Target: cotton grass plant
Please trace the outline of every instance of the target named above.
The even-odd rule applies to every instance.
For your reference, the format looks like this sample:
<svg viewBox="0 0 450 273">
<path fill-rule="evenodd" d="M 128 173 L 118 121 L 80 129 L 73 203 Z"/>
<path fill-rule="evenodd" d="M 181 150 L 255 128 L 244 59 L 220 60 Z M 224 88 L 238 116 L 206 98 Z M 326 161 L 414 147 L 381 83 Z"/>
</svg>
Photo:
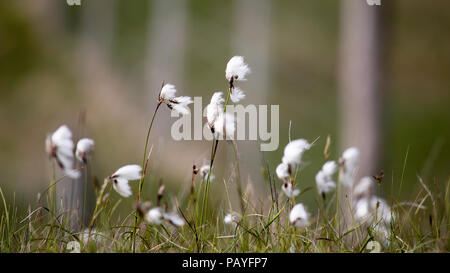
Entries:
<svg viewBox="0 0 450 273">
<path fill-rule="evenodd" d="M 234 141 L 235 117 L 226 111 L 230 101 L 237 104 L 246 97 L 244 91 L 236 86 L 237 82 L 246 80 L 251 70 L 242 56 L 234 56 L 227 63 L 225 73 L 228 89 L 225 96 L 221 91 L 213 93 L 207 108 L 207 122 L 213 136 L 210 155 L 203 163 L 193 165 L 189 193 L 175 197 L 161 181 L 155 193 L 156 203 L 142 191 L 146 178 L 151 183 L 158 183 L 147 170 L 153 150 L 149 148 L 152 127 L 161 105 L 165 104 L 169 110 L 185 115 L 189 114 L 190 97 L 178 95 L 175 85 L 163 83 L 156 100 L 157 104 L 150 120 L 145 140 L 141 165 L 131 163 L 122 167 L 110 166 L 112 172 L 105 174 L 103 184 L 95 183 L 96 203 L 88 221 L 83 217 L 78 229 L 69 225 L 76 212 L 55 208 L 54 187 L 59 183 L 65 183 L 65 178 L 78 179 L 83 172 L 85 185 L 89 179 L 87 169 L 94 150 L 94 139 L 81 138 L 75 147 L 70 129 L 64 124 L 47 136 L 45 143 L 52 171 L 50 186 L 38 194 L 37 203 L 29 205 L 25 215 L 19 215 L 16 204 L 7 203 L 1 187 L 0 252 L 368 252 L 376 245 L 378 252 L 449 252 L 450 183 L 446 180 L 445 189 L 432 192 L 422 178 L 418 177 L 420 187 L 414 200 L 404 201 L 395 196 L 382 196 L 376 192 L 383 179 L 372 174 L 358 174 L 360 150 L 351 146 L 338 158 L 330 158 L 330 136 L 323 147 L 324 161 L 305 165 L 303 157 L 314 150 L 322 149 L 318 142 L 300 138 L 288 142 L 284 148 L 280 164 L 276 166 L 263 165 L 265 179 L 271 194 L 262 203 L 251 198 L 252 187 L 242 188 L 240 177 L 238 144 Z M 216 165 L 227 166 L 227 162 L 216 161 L 219 143 L 232 148 L 235 156 L 231 169 L 222 177 L 213 172 Z M 314 183 L 317 208 L 305 206 L 303 198 L 307 190 L 306 183 Z M 315 181 L 303 181 L 297 177 L 304 167 L 316 171 Z M 223 196 L 210 196 L 211 190 L 217 184 L 224 184 Z M 133 199 L 133 207 L 124 207 L 122 199 Z M 239 202 L 237 211 L 231 197 L 236 194 Z M 57 179 L 55 168 L 60 168 L 64 174 Z M 118 212 L 119 208 L 129 211 L 125 215 Z M 358 175 L 366 175 L 356 184 Z M 83 209 L 87 201 L 83 198 Z"/>
</svg>

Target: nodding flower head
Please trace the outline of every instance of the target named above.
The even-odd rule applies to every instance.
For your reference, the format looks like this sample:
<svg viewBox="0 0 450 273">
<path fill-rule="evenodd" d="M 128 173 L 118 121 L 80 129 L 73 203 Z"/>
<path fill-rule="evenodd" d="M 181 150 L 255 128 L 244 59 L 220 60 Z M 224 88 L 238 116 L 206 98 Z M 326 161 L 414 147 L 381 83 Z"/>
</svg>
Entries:
<svg viewBox="0 0 450 273">
<path fill-rule="evenodd" d="M 91 139 L 87 138 L 83 138 L 79 140 L 77 144 L 76 151 L 75 156 L 76 154 L 77 159 L 85 164 L 87 163 L 87 155 L 93 151 L 94 149 L 94 141 Z"/>
<path fill-rule="evenodd" d="M 216 120 L 214 124 L 214 128 L 215 134 L 216 139 L 223 139 L 230 140 L 234 139 L 235 127 L 235 118 L 233 114 L 227 113 L 220 113 Z"/>
<path fill-rule="evenodd" d="M 304 227 L 309 225 L 309 214 L 306 210 L 303 204 L 299 203 L 294 206 L 291 211 L 289 217 L 291 223 L 296 227 Z"/>
<path fill-rule="evenodd" d="M 294 189 L 292 183 L 285 181 L 282 186 L 282 190 L 288 198 L 293 198 L 299 194 L 300 192 L 300 190 L 298 189 Z"/>
<path fill-rule="evenodd" d="M 206 112 L 208 124 L 212 129 L 214 126 L 214 124 L 217 118 L 224 110 L 224 100 L 222 96 L 224 94 L 221 92 L 215 92 L 212 97 L 211 100 L 206 109 Z"/>
<path fill-rule="evenodd" d="M 190 114 L 190 110 L 188 106 L 190 104 L 193 102 L 191 98 L 186 96 L 175 97 L 176 91 L 175 86 L 171 84 L 165 84 L 162 88 L 160 93 L 159 96 L 159 103 L 164 103 L 172 110 L 181 114 L 186 115 Z"/>
<path fill-rule="evenodd" d="M 162 208 L 158 207 L 154 207 L 154 208 L 149 209 L 147 213 L 145 214 L 144 218 L 149 224 L 156 225 L 160 225 L 165 221 L 166 221 L 175 226 L 183 226 L 185 223 L 184 219 L 182 218 L 177 214 L 175 212 L 169 213 L 164 212 Z"/>
<path fill-rule="evenodd" d="M 238 216 L 236 216 L 236 215 L 232 213 L 228 213 L 224 218 L 224 223 L 228 225 L 232 225 L 236 226 L 239 220 Z"/>
<path fill-rule="evenodd" d="M 227 64 L 226 69 L 226 78 L 229 82 L 236 81 L 245 81 L 246 79 L 247 74 L 251 72 L 249 66 L 244 62 L 244 58 L 241 56 L 235 56 L 231 58 Z"/>
<path fill-rule="evenodd" d="M 333 174 L 337 171 L 337 164 L 333 161 L 329 161 L 324 164 L 322 168 L 317 174 L 315 178 L 318 191 L 323 197 L 325 193 L 328 193 L 332 191 L 336 188 L 336 184 L 333 180 L 332 178 Z"/>
<path fill-rule="evenodd" d="M 305 151 L 310 149 L 312 145 L 308 143 L 305 139 L 298 139 L 292 141 L 287 144 L 284 150 L 284 155 L 282 159 L 282 162 L 291 166 L 294 166 L 301 163 L 302 156 Z"/>
<path fill-rule="evenodd" d="M 118 193 L 125 198 L 131 196 L 132 194 L 131 187 L 130 189 L 129 183 L 128 185 L 129 180 L 134 180 L 141 179 L 142 175 L 142 170 L 141 166 L 137 165 L 127 165 L 118 169 L 114 174 L 109 177 L 113 182 L 113 187 L 116 191 Z"/>
<path fill-rule="evenodd" d="M 63 169 L 68 176 L 74 179 L 80 177 L 80 172 L 74 169 L 74 156 L 73 151 L 74 145 L 72 139 L 72 133 L 66 125 L 62 125 L 51 135 L 47 136 L 46 141 L 46 151 L 51 157 L 55 158 L 57 162 L 61 169 Z"/>
<path fill-rule="evenodd" d="M 280 163 L 277 167 L 276 169 L 276 173 L 280 180 L 285 180 L 291 176 L 289 165 L 284 163 Z"/>
<path fill-rule="evenodd" d="M 204 165 L 200 168 L 200 172 L 202 176 L 203 180 L 205 180 L 206 181 L 208 177 L 208 174 L 210 170 L 210 166 L 208 165 Z M 211 171 L 210 178 L 210 182 L 214 180 L 215 177 Z"/>
</svg>

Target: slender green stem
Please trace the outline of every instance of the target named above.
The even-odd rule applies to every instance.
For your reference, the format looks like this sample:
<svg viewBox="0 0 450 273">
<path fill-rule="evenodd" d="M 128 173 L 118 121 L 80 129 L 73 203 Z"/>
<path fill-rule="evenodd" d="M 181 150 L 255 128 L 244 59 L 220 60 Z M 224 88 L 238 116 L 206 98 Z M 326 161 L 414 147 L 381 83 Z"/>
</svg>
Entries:
<svg viewBox="0 0 450 273">
<path fill-rule="evenodd" d="M 85 211 L 86 205 L 87 187 L 88 174 L 87 169 L 87 164 L 84 164 L 84 186 L 83 190 L 84 190 L 83 202 L 82 209 L 82 213 L 81 226 L 83 227 L 85 224 Z"/>
<path fill-rule="evenodd" d="M 239 162 L 239 157 L 237 148 L 237 144 L 234 142 L 232 146 L 233 146 L 233 148 L 236 164 L 236 172 L 237 180 L 236 178 L 237 185 L 237 189 L 239 197 L 241 209 L 241 214 L 244 215 L 245 210 L 245 206 L 243 197 L 242 184 L 240 173 Z"/>
<path fill-rule="evenodd" d="M 56 161 L 52 160 L 51 165 L 52 168 L 51 169 L 52 174 L 51 181 L 49 188 L 50 204 L 50 209 L 53 213 L 55 212 L 56 204 L 56 191 L 54 186 L 55 186 L 58 181 L 56 181 L 56 173 L 55 162 Z"/>
<path fill-rule="evenodd" d="M 210 180 L 210 176 L 211 174 L 214 161 L 219 141 L 218 139 L 217 141 L 213 135 L 213 142 L 210 161 L 210 166 L 207 178 L 206 183 L 203 201 L 201 219 L 201 226 L 203 225 L 205 220 L 207 209 L 207 201 L 209 193 Z M 232 90 L 233 85 L 231 81 L 230 84 L 228 91 L 227 97 L 225 102 L 223 114 L 224 112 L 225 114 Z"/>
<path fill-rule="evenodd" d="M 145 169 L 144 171 L 147 154 L 147 151 L 150 134 L 156 115 L 157 112 L 161 104 L 161 102 L 158 102 L 158 103 L 152 117 L 148 130 L 145 144 L 143 157 L 142 164 L 142 169 L 144 173 L 143 174 L 140 180 L 139 185 L 139 189 L 137 197 L 138 202 L 139 201 L 145 178 Z"/>
<path fill-rule="evenodd" d="M 139 183 L 139 187 L 137 196 L 137 200 L 139 203 L 140 199 L 142 190 L 145 177 L 146 170 L 145 169 L 147 153 L 148 144 L 151 131 L 156 115 L 157 112 L 162 102 L 158 102 L 152 117 L 148 130 L 146 138 L 145 146 L 144 147 L 144 151 L 142 163 L 142 172 L 143 170 L 142 176 Z M 135 237 L 137 228 L 138 216 L 138 212 L 136 209 L 135 215 L 134 226 L 132 236 L 132 248 L 133 254 L 135 251 Z"/>
</svg>

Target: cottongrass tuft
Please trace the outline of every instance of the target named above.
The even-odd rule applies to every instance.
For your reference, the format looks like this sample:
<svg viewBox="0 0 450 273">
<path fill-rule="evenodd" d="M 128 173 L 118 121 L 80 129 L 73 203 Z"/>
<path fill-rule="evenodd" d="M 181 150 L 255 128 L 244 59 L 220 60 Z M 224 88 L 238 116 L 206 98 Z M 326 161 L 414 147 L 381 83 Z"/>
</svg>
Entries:
<svg viewBox="0 0 450 273">
<path fill-rule="evenodd" d="M 138 165 L 127 165 L 118 169 L 114 174 L 109 177 L 113 182 L 113 186 L 114 190 L 122 196 L 126 198 L 132 195 L 132 193 L 131 189 L 129 185 L 129 180 L 136 180 L 141 179 L 142 175 L 142 167 Z"/>
<path fill-rule="evenodd" d="M 186 96 L 175 97 L 177 91 L 174 85 L 170 84 L 165 84 L 162 88 L 159 95 L 159 103 L 164 103 L 172 110 L 181 114 L 186 115 L 190 114 L 190 110 L 188 106 L 189 104 L 193 103 L 192 99 L 190 97 Z"/>
<path fill-rule="evenodd" d="M 317 189 L 320 195 L 324 196 L 324 194 L 331 192 L 336 188 L 336 184 L 332 177 L 336 172 L 338 167 L 335 161 L 327 161 L 323 166 L 321 170 L 317 173 L 315 178 L 316 182 Z"/>
<path fill-rule="evenodd" d="M 80 172 L 74 169 L 74 156 L 73 152 L 74 144 L 72 138 L 72 133 L 66 125 L 62 125 L 52 134 L 47 136 L 45 144 L 47 153 L 56 160 L 61 169 L 63 169 L 67 175 L 71 178 L 76 179 L 80 177 Z"/>
<path fill-rule="evenodd" d="M 79 140 L 77 144 L 76 151 L 75 156 L 76 154 L 77 159 L 85 164 L 87 163 L 87 158 L 88 154 L 92 153 L 94 149 L 94 141 L 91 139 L 87 138 L 83 138 Z"/>
<path fill-rule="evenodd" d="M 305 227 L 309 225 L 310 224 L 309 219 L 309 214 L 306 210 L 303 204 L 299 203 L 294 206 L 291 211 L 289 217 L 290 222 L 296 227 Z"/>
</svg>

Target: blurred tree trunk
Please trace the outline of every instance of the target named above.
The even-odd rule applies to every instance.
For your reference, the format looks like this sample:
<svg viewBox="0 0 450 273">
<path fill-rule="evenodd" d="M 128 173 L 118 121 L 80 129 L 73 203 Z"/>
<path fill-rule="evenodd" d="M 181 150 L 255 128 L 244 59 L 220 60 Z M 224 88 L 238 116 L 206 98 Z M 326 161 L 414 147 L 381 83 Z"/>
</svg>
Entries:
<svg viewBox="0 0 450 273">
<path fill-rule="evenodd" d="M 380 144 L 381 134 L 381 111 L 383 94 L 382 89 L 382 47 L 383 43 L 381 10 L 383 6 L 369 6 L 365 1 L 343 0 L 341 4 L 340 49 L 340 58 L 338 75 L 339 79 L 340 126 L 340 146 L 341 152 L 349 147 L 354 146 L 360 150 L 360 159 L 359 168 L 355 177 L 355 183 L 359 182 L 359 177 L 375 175 L 379 162 L 381 150 Z M 344 196 L 350 192 L 343 192 Z M 344 211 L 349 206 L 344 206 Z"/>
<path fill-rule="evenodd" d="M 176 96 L 189 95 L 188 91 L 184 89 L 184 78 L 186 43 L 186 36 L 188 25 L 188 0 L 173 1 L 161 0 L 155 0 L 150 3 L 149 8 L 148 30 L 147 57 L 145 66 L 146 68 L 146 74 L 144 91 L 145 105 L 145 112 L 149 120 L 157 102 L 157 96 L 160 90 L 162 82 L 174 84 L 178 91 Z M 180 144 L 170 138 L 159 138 L 158 146 L 156 144 L 153 153 L 158 154 L 173 154 L 177 152 L 174 148 Z M 162 131 L 167 131 L 172 122 L 170 122 L 170 114 L 159 115 L 155 120 L 154 128 L 161 128 L 157 130 L 152 129 L 152 137 L 158 137 L 158 133 Z M 144 130 L 147 129 L 148 124 L 143 124 Z"/>
<path fill-rule="evenodd" d="M 244 56 L 252 71 L 247 82 L 242 83 L 241 86 L 246 94 L 246 98 L 239 103 L 245 105 L 252 104 L 256 105 L 267 104 L 268 96 L 271 82 L 270 63 L 270 44 L 271 4 L 271 0 L 244 0 L 246 1 L 234 0 L 232 12 L 233 16 L 232 22 L 234 22 L 232 37 L 232 51 L 229 58 L 235 55 L 239 55 Z M 247 181 L 257 185 L 264 182 L 261 169 L 261 158 L 260 145 L 259 141 L 248 141 L 243 145 L 238 145 L 240 159 L 242 183 L 245 191 Z M 262 187 L 252 185 L 251 190 L 262 190 Z M 254 197 L 259 194 L 265 194 L 257 191 Z M 270 117 L 268 121 L 270 124 Z"/>
<path fill-rule="evenodd" d="M 99 81 L 103 81 L 102 76 L 110 65 L 109 61 L 111 56 L 113 40 L 116 0 L 98 0 L 96 1 L 82 1 L 81 9 L 80 28 L 80 33 L 75 54 L 80 61 L 75 65 L 81 66 L 81 73 L 79 75 L 80 84 L 88 84 L 94 78 Z M 59 188 L 57 188 L 57 199 L 62 206 L 63 211 L 71 211 L 71 216 L 70 223 L 73 230 L 79 229 L 81 220 L 83 213 L 84 191 L 85 172 L 81 170 L 82 176 L 78 179 L 74 179 L 64 178 L 68 181 L 61 182 Z M 73 130 L 75 146 L 78 139 L 89 136 L 85 135 L 85 113 L 81 111 L 82 119 L 79 123 L 77 129 Z M 85 225 L 89 222 L 90 201 L 92 194 L 87 194 L 84 215 Z M 89 182 L 89 176 L 90 170 L 88 169 L 87 173 Z"/>
</svg>

